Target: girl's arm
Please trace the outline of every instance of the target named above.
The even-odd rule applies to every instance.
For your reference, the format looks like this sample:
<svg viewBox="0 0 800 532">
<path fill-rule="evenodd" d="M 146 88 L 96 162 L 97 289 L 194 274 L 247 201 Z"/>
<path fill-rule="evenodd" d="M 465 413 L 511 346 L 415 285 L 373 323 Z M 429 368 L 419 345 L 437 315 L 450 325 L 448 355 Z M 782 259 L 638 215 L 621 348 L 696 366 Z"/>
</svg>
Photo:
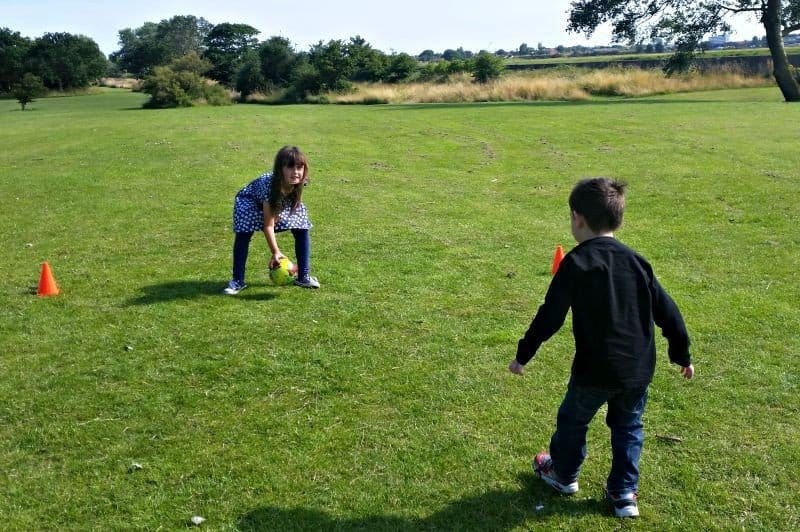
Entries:
<svg viewBox="0 0 800 532">
<path fill-rule="evenodd" d="M 264 201 L 263 204 L 263 213 L 264 225 L 263 230 L 272 255 L 269 266 L 272 268 L 276 266 L 280 258 L 284 257 L 278 246 L 274 230 L 275 221 L 277 217 L 273 213 L 268 201 Z"/>
</svg>

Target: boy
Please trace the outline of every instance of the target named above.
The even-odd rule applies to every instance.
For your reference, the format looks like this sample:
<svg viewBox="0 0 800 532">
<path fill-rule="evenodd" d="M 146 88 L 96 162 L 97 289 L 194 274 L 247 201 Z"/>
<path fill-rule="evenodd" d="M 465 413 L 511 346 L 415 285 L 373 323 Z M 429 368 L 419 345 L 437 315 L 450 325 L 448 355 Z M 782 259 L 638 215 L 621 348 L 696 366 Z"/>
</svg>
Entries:
<svg viewBox="0 0 800 532">
<path fill-rule="evenodd" d="M 687 380 L 693 377 L 688 334 L 680 311 L 658 282 L 646 260 L 614 238 L 613 232 L 622 224 L 625 184 L 606 178 L 580 180 L 569 196 L 572 233 L 578 245 L 564 257 L 528 330 L 518 344 L 516 358 L 508 365 L 511 372 L 522 376 L 525 364 L 531 360 L 540 346 L 562 326 L 568 310 L 572 309 L 575 356 L 566 394 L 558 411 L 556 429 L 551 439 L 549 451 L 537 454 L 532 465 L 539 478 L 564 495 L 577 492 L 579 471 L 586 454 L 586 435 L 589 423 L 603 403 L 608 403 L 606 422 L 611 431 L 612 463 L 605 492 L 618 518 L 639 516 L 637 501 L 639 472 L 638 465 L 643 443 L 642 416 L 655 367 L 654 324 L 659 326 L 668 342 L 669 359 L 681 367 L 681 373 Z"/>
</svg>

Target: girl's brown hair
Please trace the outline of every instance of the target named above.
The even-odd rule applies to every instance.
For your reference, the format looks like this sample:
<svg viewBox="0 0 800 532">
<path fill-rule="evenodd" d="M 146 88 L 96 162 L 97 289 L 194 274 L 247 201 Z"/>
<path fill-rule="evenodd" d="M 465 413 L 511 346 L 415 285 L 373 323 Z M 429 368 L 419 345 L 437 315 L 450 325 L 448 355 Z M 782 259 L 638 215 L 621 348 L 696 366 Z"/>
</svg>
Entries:
<svg viewBox="0 0 800 532">
<path fill-rule="evenodd" d="M 303 180 L 295 186 L 287 197 L 293 200 L 292 212 L 300 205 L 304 186 L 310 182 L 309 175 L 309 169 L 306 156 L 295 146 L 287 146 L 280 149 L 276 155 L 274 162 L 271 181 L 269 200 L 269 204 L 273 212 L 277 214 L 280 210 L 282 198 L 281 192 L 282 168 L 293 167 L 300 165 L 304 165 L 304 173 Z"/>
</svg>

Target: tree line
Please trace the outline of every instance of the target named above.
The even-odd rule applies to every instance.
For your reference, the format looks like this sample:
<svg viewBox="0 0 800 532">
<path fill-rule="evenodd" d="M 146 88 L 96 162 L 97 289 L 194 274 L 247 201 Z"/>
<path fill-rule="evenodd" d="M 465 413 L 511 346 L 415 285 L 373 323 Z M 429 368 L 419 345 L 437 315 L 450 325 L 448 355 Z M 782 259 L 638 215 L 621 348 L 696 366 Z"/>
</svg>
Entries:
<svg viewBox="0 0 800 532">
<path fill-rule="evenodd" d="M 447 50 L 441 58 L 428 49 L 416 58 L 404 53 L 386 55 L 359 36 L 344 40 L 319 41 L 306 52 L 295 50 L 287 39 L 277 36 L 258 42 L 258 30 L 246 24 L 214 24 L 190 14 L 119 31 L 120 49 L 111 54 L 109 63 L 91 38 L 63 33 L 49 33 L 33 41 L 7 28 L 0 28 L 0 93 L 22 94 L 23 99 L 46 88 L 60 90 L 84 87 L 107 72 L 128 74 L 144 79 L 144 90 L 151 95 L 151 106 L 189 105 L 195 99 L 224 102 L 224 90 L 236 90 L 242 99 L 259 92 L 279 95 L 277 101 L 302 102 L 329 91 L 344 92 L 357 82 L 386 82 L 445 80 L 454 73 L 469 72 L 478 83 L 499 77 L 503 70 L 503 59 L 484 50 L 476 55 L 461 50 Z M 703 36 L 730 30 L 729 18 L 750 15 L 762 22 L 774 67 L 773 76 L 787 101 L 800 101 L 800 75 L 787 60 L 783 39 L 800 28 L 800 0 L 711 0 L 699 3 L 693 0 L 652 0 L 644 3 L 633 0 L 573 0 L 567 30 L 590 35 L 602 24 L 610 23 L 616 42 L 671 42 L 674 53 L 664 68 L 668 75 L 690 68 L 694 55 L 703 49 Z M 206 77 L 219 83 L 209 87 Z"/>
<path fill-rule="evenodd" d="M 41 88 L 61 91 L 85 87 L 103 76 L 132 76 L 143 80 L 143 90 L 151 95 L 150 107 L 189 106 L 193 100 L 204 99 L 212 103 L 222 103 L 230 91 L 235 91 L 243 101 L 255 93 L 276 94 L 279 102 L 301 102 L 326 92 L 346 92 L 357 82 L 398 83 L 413 80 L 425 81 L 442 80 L 457 72 L 471 73 L 477 82 L 484 82 L 499 77 L 503 69 L 502 59 L 485 51 L 475 55 L 462 49 L 445 51 L 449 60 L 422 62 L 406 53 L 387 54 L 373 47 L 360 36 L 344 40 L 319 41 L 307 51 L 297 51 L 288 39 L 276 35 L 262 42 L 258 41 L 259 30 L 247 24 L 235 23 L 212 24 L 203 18 L 186 15 L 119 31 L 119 48 L 106 59 L 91 38 L 64 33 L 50 34 L 31 40 L 7 28 L 0 28 L 0 93 L 13 93 L 14 89 L 41 80 Z M 206 79 L 216 80 L 218 87 L 207 84 Z M 426 51 L 432 60 L 437 57 L 432 51 Z"/>
<path fill-rule="evenodd" d="M 237 92 L 242 100 L 255 93 L 277 94 L 280 102 L 302 102 L 326 92 L 347 92 L 358 82 L 401 83 L 412 79 L 427 80 L 441 78 L 458 71 L 471 72 L 477 81 L 484 82 L 499 77 L 503 68 L 502 59 L 485 54 L 446 62 L 422 64 L 408 53 L 386 54 L 373 47 L 359 35 L 347 40 L 318 41 L 307 52 L 296 50 L 287 38 L 274 35 L 261 43 L 256 37 L 261 31 L 249 25 L 238 23 L 211 24 L 204 19 L 191 16 L 176 16 L 158 23 L 146 23 L 141 28 L 120 30 L 120 49 L 109 57 L 118 70 L 146 79 L 144 89 L 152 94 L 156 89 L 175 84 L 177 78 L 187 81 L 186 58 L 193 57 L 191 74 L 194 79 L 203 76 L 214 80 L 224 87 Z M 150 101 L 156 106 L 169 106 L 169 101 L 157 102 Z"/>
<path fill-rule="evenodd" d="M 85 87 L 105 74 L 108 67 L 108 62 L 96 43 L 88 37 L 66 33 L 47 33 L 33 41 L 7 28 L 0 28 L 0 93 L 13 93 L 16 87 L 23 83 L 36 86 L 42 93 L 46 88 L 61 91 Z"/>
</svg>

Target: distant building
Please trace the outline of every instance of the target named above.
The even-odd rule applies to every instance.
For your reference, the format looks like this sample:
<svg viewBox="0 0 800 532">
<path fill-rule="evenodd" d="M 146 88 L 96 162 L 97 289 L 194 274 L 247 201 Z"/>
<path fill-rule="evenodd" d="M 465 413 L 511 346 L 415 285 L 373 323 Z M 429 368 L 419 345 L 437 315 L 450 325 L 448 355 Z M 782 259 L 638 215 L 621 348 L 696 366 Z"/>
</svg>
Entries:
<svg viewBox="0 0 800 532">
<path fill-rule="evenodd" d="M 708 39 L 708 44 L 709 48 L 719 48 L 725 46 L 729 39 L 729 34 L 722 34 L 720 35 L 713 36 Z"/>
</svg>

